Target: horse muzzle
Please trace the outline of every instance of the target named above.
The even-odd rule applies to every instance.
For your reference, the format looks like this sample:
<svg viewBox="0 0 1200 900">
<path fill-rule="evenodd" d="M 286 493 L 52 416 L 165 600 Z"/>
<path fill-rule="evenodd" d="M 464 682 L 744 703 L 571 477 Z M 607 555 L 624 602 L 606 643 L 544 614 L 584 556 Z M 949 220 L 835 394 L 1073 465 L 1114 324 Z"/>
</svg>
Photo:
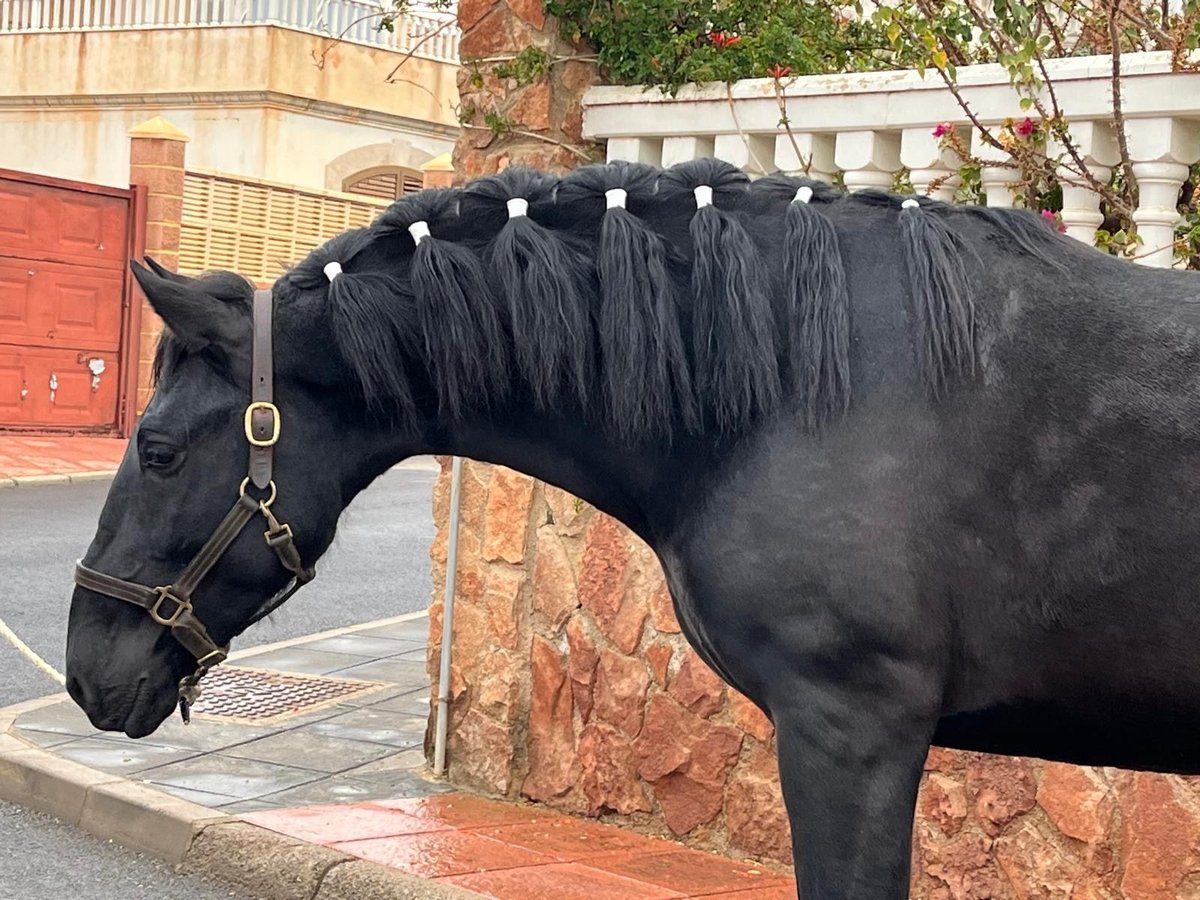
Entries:
<svg viewBox="0 0 1200 900">
<path fill-rule="evenodd" d="M 131 737 L 143 737 L 155 731 L 175 710 L 179 680 L 189 668 L 189 658 L 173 641 L 163 640 L 168 634 L 148 620 L 139 620 L 134 626 L 117 629 L 107 628 L 98 613 L 106 607 L 117 606 L 89 594 L 85 589 L 77 588 L 73 597 L 67 638 L 66 685 L 69 695 L 85 713 L 93 726 L 104 731 L 120 731 Z"/>
</svg>

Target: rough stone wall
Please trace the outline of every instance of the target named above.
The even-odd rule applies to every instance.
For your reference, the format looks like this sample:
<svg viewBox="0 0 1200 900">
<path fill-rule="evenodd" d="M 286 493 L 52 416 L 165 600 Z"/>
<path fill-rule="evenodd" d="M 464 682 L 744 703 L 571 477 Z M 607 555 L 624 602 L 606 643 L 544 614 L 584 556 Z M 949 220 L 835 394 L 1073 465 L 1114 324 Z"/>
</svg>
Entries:
<svg viewBox="0 0 1200 900">
<path fill-rule="evenodd" d="M 660 570 L 648 548 L 620 524 L 560 490 L 506 469 L 465 461 L 452 668 L 453 701 L 448 758 L 452 780 L 497 795 L 531 798 L 580 815 L 621 814 L 654 832 L 688 836 L 694 843 L 779 860 L 789 859 L 787 831 L 775 767 L 771 724 L 752 704 L 723 684 L 692 652 L 681 635 Z M 436 597 L 431 608 L 430 673 L 438 672 L 449 497 L 448 463 L 435 491 L 435 516 L 440 528 L 432 551 Z"/>
<path fill-rule="evenodd" d="M 557 22 L 544 16 L 542 0 L 459 0 L 458 19 L 462 32 L 460 51 L 463 63 L 459 71 L 460 117 L 463 129 L 452 156 L 458 180 L 467 180 L 517 164 L 553 171 L 561 171 L 598 157 L 594 148 L 582 141 L 583 91 L 596 82 L 596 68 L 586 47 L 569 43 L 560 36 Z M 527 83 L 495 75 L 495 64 L 511 61 L 514 55 L 528 46 L 545 50 L 551 60 L 546 74 Z M 502 121 L 507 127 L 493 127 Z"/>
<path fill-rule="evenodd" d="M 451 781 L 492 794 L 533 799 L 574 814 L 614 817 L 646 831 L 675 836 L 695 846 L 776 861 L 788 861 L 788 830 L 778 784 L 771 724 L 703 665 L 681 637 L 658 566 L 648 548 L 619 524 L 561 491 L 508 470 L 469 462 L 464 467 L 449 750 Z M 1041 898 L 1060 900 L 1200 900 L 1200 780 L 934 749 L 928 758 L 914 837 L 914 897 L 941 900 Z M 438 671 L 449 493 L 448 459 L 435 491 L 434 602 L 431 608 L 431 675 Z"/>
</svg>

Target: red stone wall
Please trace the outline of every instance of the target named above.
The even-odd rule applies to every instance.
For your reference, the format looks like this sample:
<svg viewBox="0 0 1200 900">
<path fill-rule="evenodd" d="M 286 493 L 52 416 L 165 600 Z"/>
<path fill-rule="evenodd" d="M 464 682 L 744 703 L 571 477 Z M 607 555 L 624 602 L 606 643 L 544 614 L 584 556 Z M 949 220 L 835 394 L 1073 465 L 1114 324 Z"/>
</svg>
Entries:
<svg viewBox="0 0 1200 900">
<path fill-rule="evenodd" d="M 788 861 L 790 841 L 778 785 L 771 725 L 753 705 L 719 681 L 687 646 L 674 617 L 660 571 L 648 548 L 616 522 L 561 491 L 508 470 L 469 462 L 464 465 L 449 754 L 451 781 L 493 794 L 532 799 L 574 814 L 610 817 L 696 846 L 769 860 Z M 934 749 L 929 757 L 914 838 L 914 897 L 935 900 L 1054 898 L 1064 900 L 1200 900 L 1200 781 Z M 434 602 L 431 608 L 431 675 L 438 672 L 449 489 L 448 460 L 435 491 Z"/>
<path fill-rule="evenodd" d="M 454 168 L 459 181 L 497 172 L 514 163 L 559 172 L 602 156 L 582 139 L 583 110 L 582 95 L 597 79 L 594 58 L 586 47 L 563 40 L 557 22 L 544 16 L 542 0 L 459 0 L 458 22 L 462 31 L 460 50 L 463 64 L 459 71 L 460 119 L 463 129 L 453 152 Z M 497 74 L 517 53 L 531 46 L 546 52 L 550 62 L 546 75 L 524 82 Z"/>
</svg>

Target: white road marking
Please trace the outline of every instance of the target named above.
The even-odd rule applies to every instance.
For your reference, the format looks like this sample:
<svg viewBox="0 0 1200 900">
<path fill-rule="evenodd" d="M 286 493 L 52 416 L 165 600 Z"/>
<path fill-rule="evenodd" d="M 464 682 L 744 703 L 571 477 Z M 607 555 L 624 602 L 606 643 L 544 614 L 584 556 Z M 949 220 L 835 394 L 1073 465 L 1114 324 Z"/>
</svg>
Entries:
<svg viewBox="0 0 1200 900">
<path fill-rule="evenodd" d="M 65 686 L 65 677 L 48 663 L 31 648 L 0 618 L 0 636 L 2 636 L 36 667 L 61 686 Z"/>
</svg>

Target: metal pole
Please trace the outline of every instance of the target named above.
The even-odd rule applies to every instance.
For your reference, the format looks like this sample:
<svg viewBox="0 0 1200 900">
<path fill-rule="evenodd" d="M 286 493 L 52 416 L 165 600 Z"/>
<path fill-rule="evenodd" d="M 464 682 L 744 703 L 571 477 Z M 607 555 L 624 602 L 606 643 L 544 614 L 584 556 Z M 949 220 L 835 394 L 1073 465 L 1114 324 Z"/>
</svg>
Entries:
<svg viewBox="0 0 1200 900">
<path fill-rule="evenodd" d="M 450 696 L 451 649 L 453 628 L 453 615 L 459 535 L 462 458 L 455 456 L 452 461 L 447 567 L 445 579 L 442 632 L 435 745 L 434 775 L 444 776 L 446 771 L 446 751 L 448 720 L 448 707 Z"/>
</svg>

